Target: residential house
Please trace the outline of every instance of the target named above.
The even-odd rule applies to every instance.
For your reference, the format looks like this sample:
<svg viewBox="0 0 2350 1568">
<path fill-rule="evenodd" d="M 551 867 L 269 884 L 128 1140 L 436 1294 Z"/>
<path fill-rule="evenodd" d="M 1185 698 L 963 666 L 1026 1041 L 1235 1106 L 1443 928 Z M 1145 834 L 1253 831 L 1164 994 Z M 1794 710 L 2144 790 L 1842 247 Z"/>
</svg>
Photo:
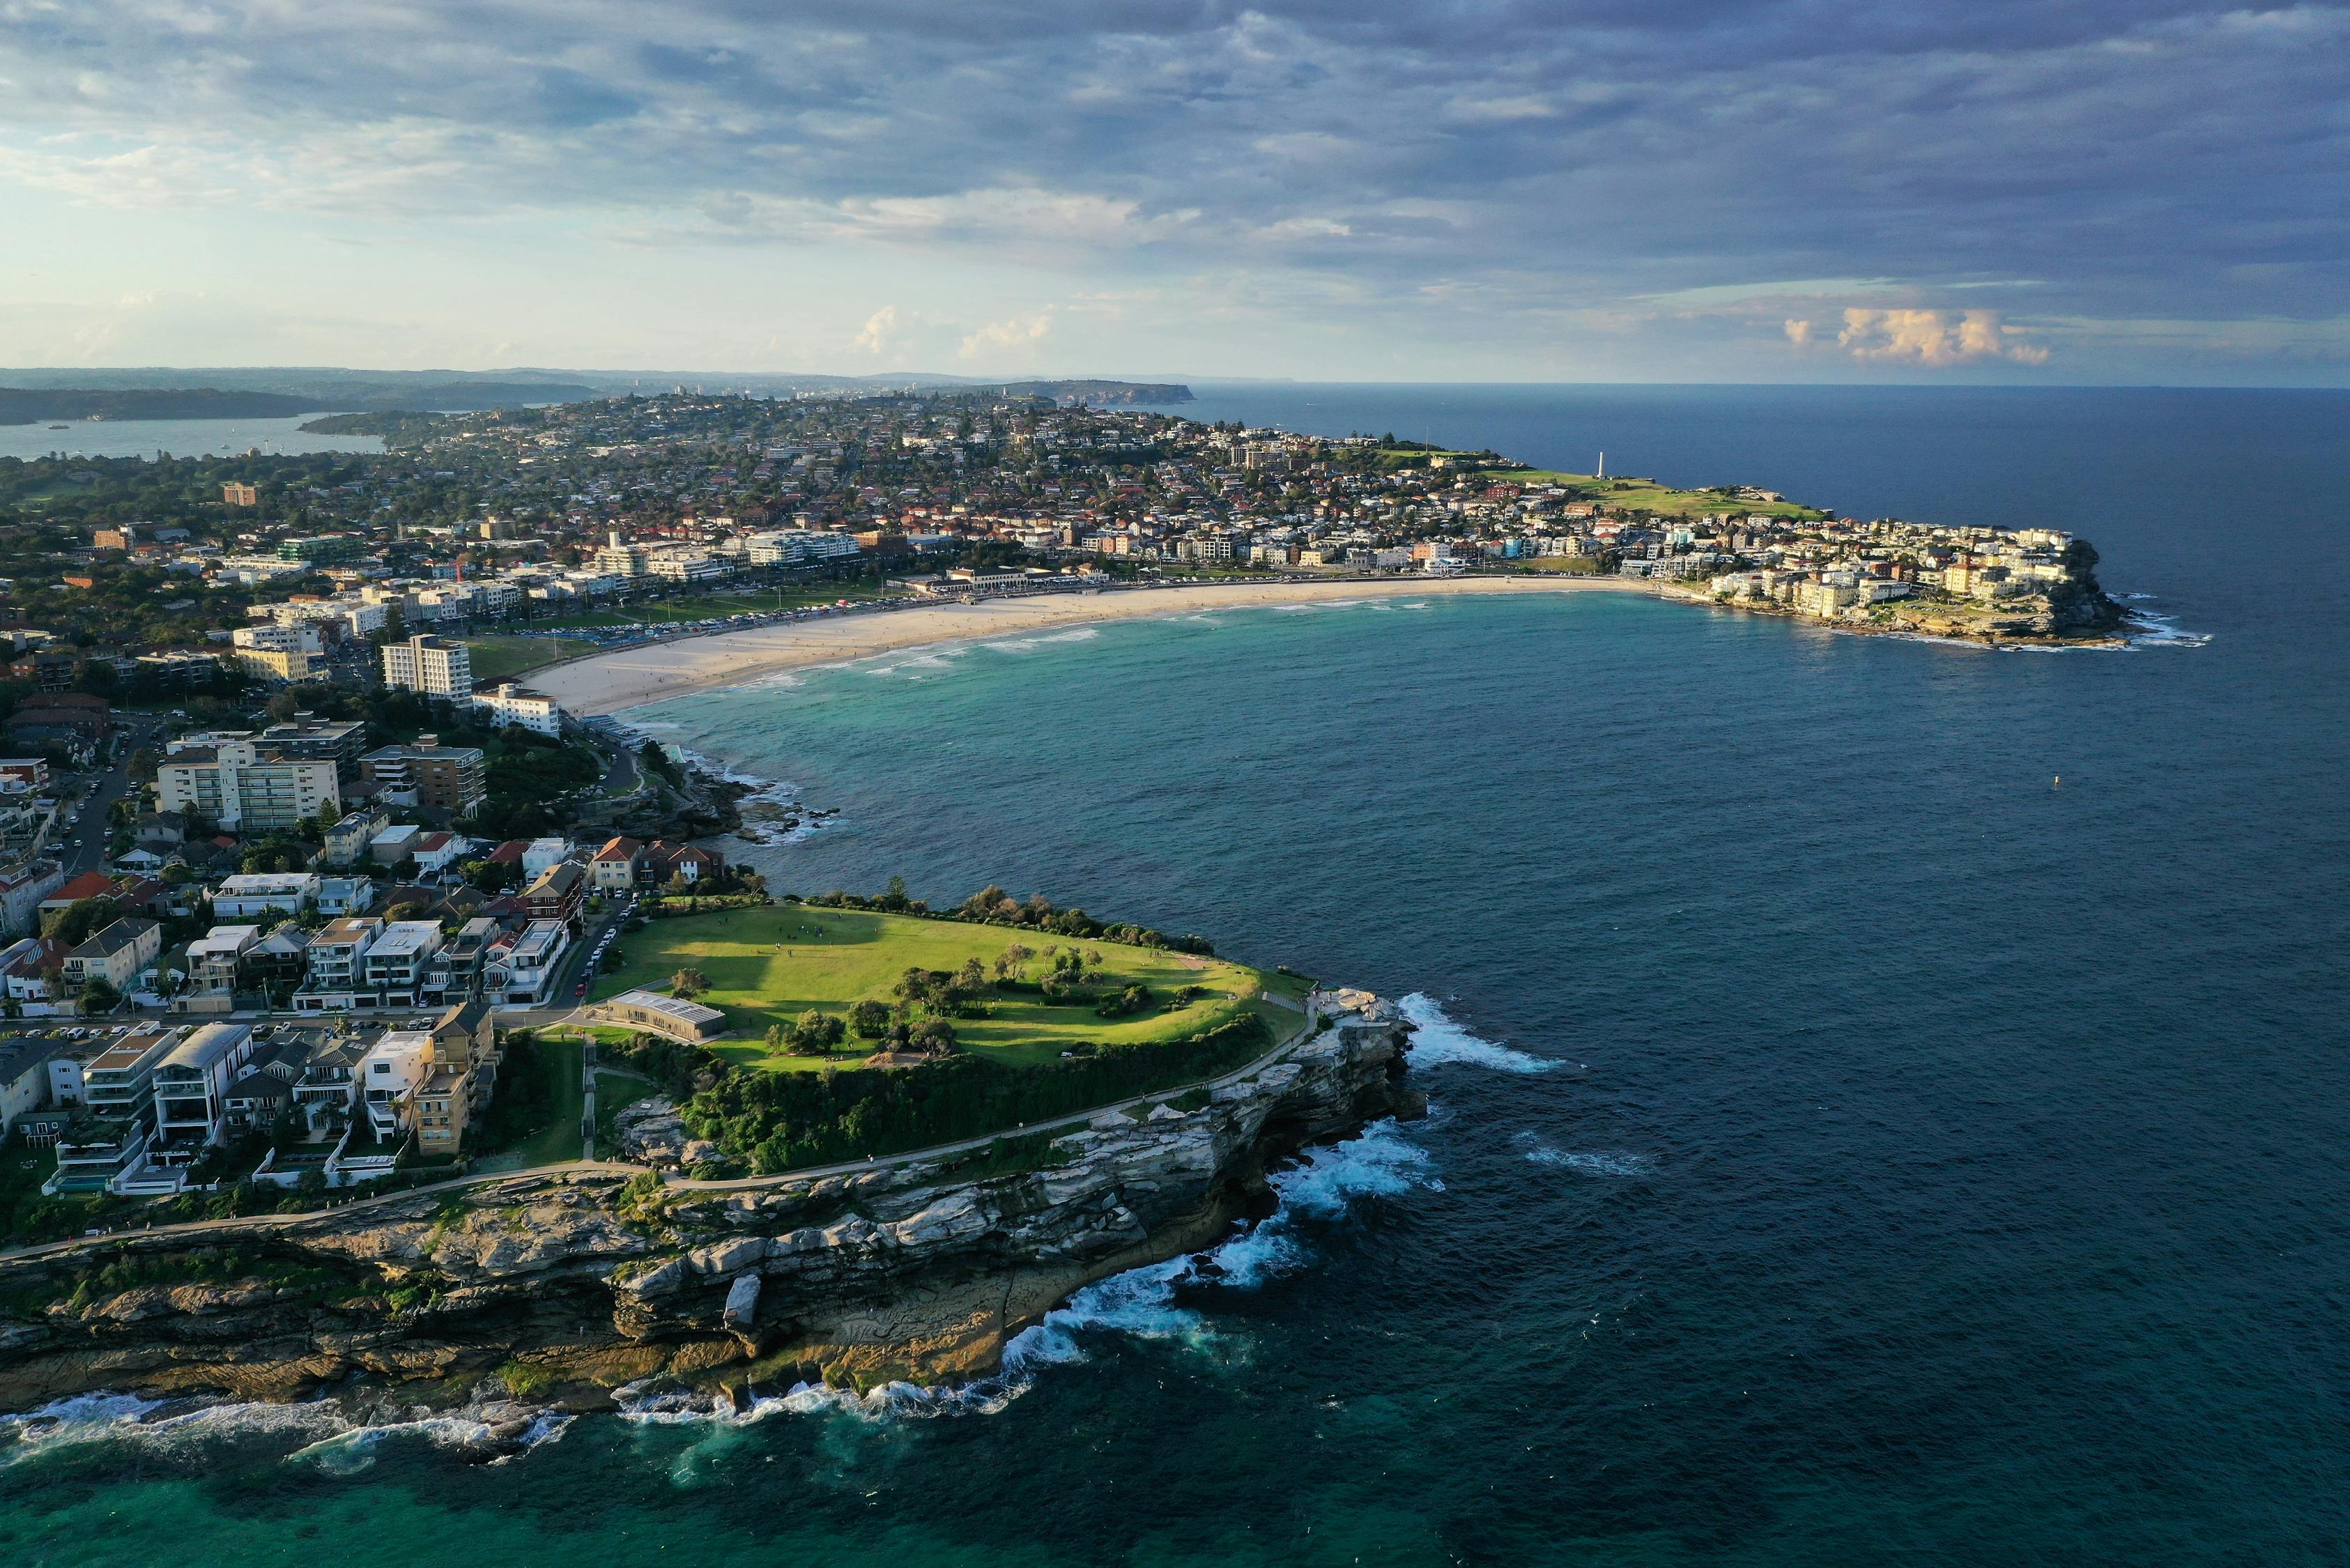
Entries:
<svg viewBox="0 0 2350 1568">
<path fill-rule="evenodd" d="M 338 867 L 353 866 L 369 857 L 371 841 L 391 825 L 388 814 L 375 808 L 350 811 L 325 831 L 321 860 L 326 865 Z"/>
<path fill-rule="evenodd" d="M 455 862 L 471 846 L 470 841 L 462 836 L 443 831 L 424 834 L 414 845 L 411 854 L 420 873 L 431 874 L 441 871 Z"/>
<path fill-rule="evenodd" d="M 415 1088 L 431 1075 L 432 1041 L 430 1033 L 422 1031 L 392 1031 L 381 1035 L 360 1061 L 358 1075 L 359 1109 L 364 1114 L 376 1138 L 386 1141 L 397 1137 L 412 1116 L 411 1104 Z"/>
<path fill-rule="evenodd" d="M 303 982 L 307 971 L 309 937 L 296 927 L 287 923 L 265 937 L 244 954 L 241 969 L 241 988 L 267 997 L 272 1006 L 286 1007 Z"/>
<path fill-rule="evenodd" d="M 414 825 L 390 825 L 375 835 L 369 843 L 369 856 L 376 864 L 388 867 L 396 866 L 410 858 L 425 836 L 425 830 Z"/>
<path fill-rule="evenodd" d="M 27 938 L 19 940 L 0 954 L 0 986 L 5 986 L 5 997 L 29 1015 L 47 1014 L 63 995 L 62 971 L 69 945 L 54 938 Z"/>
<path fill-rule="evenodd" d="M 290 1035 L 258 1048 L 226 1090 L 223 1101 L 224 1120 L 231 1130 L 270 1129 L 296 1107 L 294 1089 L 306 1069 L 308 1054 L 307 1042 Z"/>
<path fill-rule="evenodd" d="M 125 917 L 115 920 L 68 952 L 62 970 L 67 985 L 77 988 L 101 982 L 119 992 L 128 991 L 160 956 L 161 929 L 155 922 Z"/>
<path fill-rule="evenodd" d="M 715 882 L 724 874 L 724 858 L 712 850 L 691 845 L 680 846 L 658 839 L 644 850 L 642 878 L 647 885 L 665 887 L 676 879 L 692 887 L 707 879 Z"/>
<path fill-rule="evenodd" d="M 5 1139 L 22 1116 L 41 1109 L 48 1095 L 50 1080 L 48 1063 L 66 1049 L 62 1042 L 36 1036 L 0 1037 L 0 1141 Z"/>
<path fill-rule="evenodd" d="M 573 847 L 567 840 L 554 836 L 530 841 L 521 853 L 522 872 L 525 881 L 536 878 L 551 867 L 571 857 Z"/>
<path fill-rule="evenodd" d="M 321 914 L 333 918 L 365 913 L 373 907 L 377 897 L 377 886 L 366 877 L 319 877 L 316 907 Z"/>
<path fill-rule="evenodd" d="M 54 917 L 60 916 L 76 903 L 93 898 L 120 897 L 121 880 L 94 870 L 64 881 L 36 905 L 43 927 L 54 926 Z"/>
<path fill-rule="evenodd" d="M 187 986 L 172 1002 L 173 1011 L 198 1013 L 217 1013 L 234 1011 L 235 993 L 245 955 L 261 940 L 262 927 L 251 924 L 218 924 L 187 947 Z"/>
<path fill-rule="evenodd" d="M 572 945 L 567 925 L 561 919 L 532 919 L 519 934 L 504 938 L 492 948 L 484 969 L 483 995 L 495 1005 L 509 1009 L 530 1009 L 549 1006 L 554 1001 L 565 958 Z"/>
<path fill-rule="evenodd" d="M 588 882 L 588 874 L 575 862 L 564 861 L 547 868 L 521 894 L 523 904 L 531 920 L 554 920 L 566 923 L 577 921 L 584 906 Z"/>
<path fill-rule="evenodd" d="M 214 918 L 232 921 L 272 913 L 296 917 L 317 903 L 321 878 L 313 873 L 255 873 L 230 876 L 213 893 L 212 903 Z"/>
<path fill-rule="evenodd" d="M 589 861 L 589 871 L 594 886 L 600 891 L 628 891 L 639 886 L 645 863 L 645 845 L 623 835 L 611 838 L 598 849 Z"/>
<path fill-rule="evenodd" d="M 18 932 L 35 926 L 41 905 L 66 883 L 62 867 L 54 860 L 36 859 L 0 874 L 0 934 Z"/>
<path fill-rule="evenodd" d="M 291 1001 L 296 1010 L 306 1012 L 345 1011 L 356 1006 L 374 1004 L 365 982 L 364 960 L 385 926 L 382 920 L 373 917 L 348 917 L 334 921 L 310 937 L 306 951 L 306 975 Z"/>
<path fill-rule="evenodd" d="M 416 994 L 443 941 L 439 923 L 430 920 L 396 920 L 386 925 L 362 955 L 361 983 L 380 1005 L 413 1005 Z"/>
<path fill-rule="evenodd" d="M 192 1029 L 155 1066 L 152 1076 L 157 1159 L 165 1164 L 191 1162 L 197 1153 L 226 1137 L 226 1094 L 254 1054 L 255 1042 L 252 1026 L 215 1022 Z"/>
</svg>

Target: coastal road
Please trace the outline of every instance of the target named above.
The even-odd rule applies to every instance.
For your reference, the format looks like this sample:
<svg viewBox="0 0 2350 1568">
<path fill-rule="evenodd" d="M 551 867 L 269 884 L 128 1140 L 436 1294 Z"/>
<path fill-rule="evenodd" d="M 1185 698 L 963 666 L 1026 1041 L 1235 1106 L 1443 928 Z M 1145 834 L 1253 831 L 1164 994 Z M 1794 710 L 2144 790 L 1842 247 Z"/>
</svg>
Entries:
<svg viewBox="0 0 2350 1568">
<path fill-rule="evenodd" d="M 662 1177 L 665 1189 L 689 1191 L 738 1191 L 852 1174 L 867 1174 L 911 1163 L 984 1150 L 1000 1137 L 1075 1129 L 1101 1116 L 1202 1088 L 1211 1091 L 1260 1074 L 1311 1036 L 1320 1014 L 1319 1003 L 1310 997 L 1300 1028 L 1260 1058 L 1215 1078 L 1169 1087 L 1049 1120 L 939 1146 L 774 1175 L 720 1180 L 698 1180 L 671 1174 Z M 112 1231 L 103 1237 L 74 1239 L 0 1252 L 0 1258 L 14 1259 L 66 1254 L 78 1249 L 96 1250 L 117 1239 L 151 1236 L 189 1236 L 228 1229 L 281 1231 L 334 1215 L 383 1207 L 426 1195 L 502 1182 L 568 1174 L 632 1177 L 645 1173 L 649 1167 L 615 1161 L 583 1159 L 487 1175 L 463 1177 L 301 1213 L 216 1220 Z"/>
</svg>

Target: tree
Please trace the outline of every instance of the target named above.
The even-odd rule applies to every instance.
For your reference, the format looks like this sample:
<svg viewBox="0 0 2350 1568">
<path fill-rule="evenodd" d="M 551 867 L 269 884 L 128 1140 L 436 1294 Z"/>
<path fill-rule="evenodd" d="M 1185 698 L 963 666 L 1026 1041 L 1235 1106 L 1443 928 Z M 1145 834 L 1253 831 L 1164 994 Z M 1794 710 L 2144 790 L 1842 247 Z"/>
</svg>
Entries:
<svg viewBox="0 0 2350 1568">
<path fill-rule="evenodd" d="M 878 1001 L 867 999 L 858 1001 L 851 1006 L 848 1015 L 848 1024 L 861 1039 L 879 1040 L 888 1033 L 890 1023 L 889 1009 Z"/>
<path fill-rule="evenodd" d="M 121 1000 L 120 992 L 112 985 L 102 979 L 94 978 L 86 984 L 78 1002 L 78 1011 L 85 1015 L 99 1014 L 111 1011 Z"/>
<path fill-rule="evenodd" d="M 960 990 L 970 992 L 975 997 L 985 992 L 989 985 L 984 970 L 976 956 L 968 959 L 956 974 L 954 984 Z"/>
<path fill-rule="evenodd" d="M 265 705 L 265 711 L 271 719 L 281 722 L 291 721 L 299 710 L 299 701 L 292 691 L 288 690 L 274 694 Z"/>
<path fill-rule="evenodd" d="M 672 977 L 671 983 L 672 995 L 686 1000 L 708 992 L 712 985 L 705 973 L 697 968 L 688 967 L 677 971 Z"/>
<path fill-rule="evenodd" d="M 892 876 L 879 902 L 883 909 L 894 911 L 905 909 L 910 901 L 904 878 L 900 876 Z"/>
<path fill-rule="evenodd" d="M 812 1009 L 804 1012 L 795 1023 L 790 1033 L 791 1048 L 799 1054 L 824 1054 L 843 1041 L 847 1028 L 840 1019 Z"/>
</svg>

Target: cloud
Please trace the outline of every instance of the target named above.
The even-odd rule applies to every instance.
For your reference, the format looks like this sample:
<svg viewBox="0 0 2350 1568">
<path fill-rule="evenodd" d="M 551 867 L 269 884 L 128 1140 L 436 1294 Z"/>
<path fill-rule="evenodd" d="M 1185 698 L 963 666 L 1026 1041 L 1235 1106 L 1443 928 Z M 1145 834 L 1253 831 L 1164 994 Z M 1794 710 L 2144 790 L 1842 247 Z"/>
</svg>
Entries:
<svg viewBox="0 0 2350 1568">
<path fill-rule="evenodd" d="M 1597 332 L 1663 345 L 1704 334 L 1783 364 L 1772 324 L 1804 320 L 1812 370 L 2033 364 L 2044 347 L 1947 306 L 1989 286 L 2016 321 L 2092 323 L 2063 335 L 2068 373 L 2124 340 L 2095 322 L 2303 323 L 2329 355 L 2350 305 L 2350 124 L 2338 110 L 2350 7 L 2316 2 L 2244 10 L 2233 0 L 1938 0 L 1836 10 L 1810 0 L 1570 0 L 1429 7 L 1419 0 L 813 0 L 783 8 L 718 0 L 403 0 L 401 5 L 289 5 L 283 0 L 0 0 L 0 197 L 18 231 L 26 192 L 81 208 L 213 214 L 212 238 L 168 259 L 234 280 L 290 235 L 446 250 L 511 241 L 568 265 L 612 247 L 687 293 L 718 251 L 773 250 L 790 269 L 844 255 L 912 258 L 929 269 L 920 295 L 859 279 L 828 285 L 816 338 L 842 344 L 880 290 L 933 322 L 1001 322 L 1036 299 L 1179 286 L 1250 258 L 1243 296 L 1197 307 L 1253 313 L 1254 342 L 1345 345 L 1359 358 L 1467 349 L 1550 364 Z M 858 353 L 952 351 L 973 329 L 900 330 Z M 67 265 L 106 242 L 57 221 L 41 248 Z M 1916 316 L 1872 317 L 1838 353 L 1822 352 L 1846 306 Z M 2130 351 L 2192 361 L 2191 328 Z"/>
<path fill-rule="evenodd" d="M 1800 347 L 1811 342 L 1814 330 L 1814 324 L 1806 318 L 1788 318 L 1783 323 L 1783 331 L 1789 341 Z"/>
<path fill-rule="evenodd" d="M 853 341 L 852 348 L 858 351 L 877 356 L 888 353 L 901 327 L 899 313 L 896 306 L 885 306 L 869 317 Z"/>
<path fill-rule="evenodd" d="M 2026 365 L 2043 365 L 2050 358 L 2048 349 L 2012 339 L 2019 329 L 2002 326 L 1999 312 L 1985 310 L 1880 309 L 1850 306 L 1842 312 L 1843 326 L 1835 340 L 1857 359 L 1887 361 L 1939 368 L 1987 359 L 2004 359 Z M 1787 324 L 1788 337 L 1799 345 L 1810 339 L 1810 322 Z"/>
<path fill-rule="evenodd" d="M 969 360 L 1002 358 L 1006 352 L 1032 348 L 1047 337 L 1053 328 L 1053 311 L 1048 309 L 1025 317 L 1016 317 L 983 327 L 962 338 L 957 350 L 959 358 Z"/>
</svg>

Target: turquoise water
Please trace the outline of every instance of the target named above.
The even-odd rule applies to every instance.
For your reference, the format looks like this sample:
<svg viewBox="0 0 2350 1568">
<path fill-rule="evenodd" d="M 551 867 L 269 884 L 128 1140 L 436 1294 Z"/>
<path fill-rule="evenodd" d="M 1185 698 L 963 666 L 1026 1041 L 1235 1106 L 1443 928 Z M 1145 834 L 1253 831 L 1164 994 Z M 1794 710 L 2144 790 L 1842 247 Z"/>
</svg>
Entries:
<svg viewBox="0 0 2350 1568">
<path fill-rule="evenodd" d="M 1006 1386 L 948 1407 L 847 1409 L 802 1397 L 743 1421 L 583 1419 L 508 1464 L 469 1465 L 424 1428 L 337 1438 L 233 1412 L 161 1431 L 0 1449 L 0 1552 L 26 1563 L 2316 1563 L 2347 1554 L 2350 1061 L 2344 1053 L 2345 805 L 2344 399 L 2077 395 L 2016 405 L 1953 394 L 1944 417 L 1762 389 L 1652 420 L 1703 471 L 1742 440 L 1803 471 L 1855 452 L 1845 505 L 1967 518 L 2005 476 L 2105 548 L 2106 577 L 2198 639 L 2115 653 L 2011 653 L 1866 638 L 1622 596 L 1401 601 L 1134 623 L 888 658 L 640 712 L 657 732 L 842 810 L 837 826 L 755 855 L 785 886 L 873 888 L 901 872 L 920 895 L 954 898 L 987 881 L 1216 938 L 1228 952 L 1415 998 L 1430 1120 L 1378 1132 L 1290 1175 L 1276 1220 L 1226 1248 L 1222 1285 L 1131 1275 L 1088 1293 L 1032 1341 Z M 1515 389 L 1462 418 L 1532 417 Z M 1426 431 L 1403 407 L 1370 428 Z"/>
</svg>

